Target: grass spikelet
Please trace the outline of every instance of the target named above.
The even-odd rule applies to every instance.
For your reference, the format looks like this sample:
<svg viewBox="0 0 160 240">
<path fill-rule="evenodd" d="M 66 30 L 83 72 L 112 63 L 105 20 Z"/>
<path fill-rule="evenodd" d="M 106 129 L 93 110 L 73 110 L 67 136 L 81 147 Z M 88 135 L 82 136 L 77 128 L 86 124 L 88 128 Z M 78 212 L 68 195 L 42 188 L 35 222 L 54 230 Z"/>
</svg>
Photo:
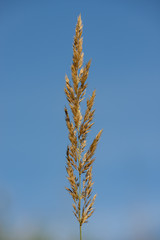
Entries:
<svg viewBox="0 0 160 240">
<path fill-rule="evenodd" d="M 69 132 L 68 136 L 70 143 L 67 147 L 66 158 L 66 164 L 67 178 L 70 184 L 70 188 L 65 187 L 72 197 L 74 202 L 72 205 L 74 210 L 73 212 L 75 216 L 79 223 L 80 229 L 80 240 L 82 240 L 82 225 L 87 222 L 89 217 L 93 214 L 94 210 L 93 206 L 96 198 L 96 193 L 92 198 L 92 188 L 93 184 L 92 179 L 92 172 L 93 162 L 96 160 L 93 157 L 102 133 L 102 130 L 99 132 L 93 141 L 88 150 L 85 151 L 86 145 L 86 140 L 87 136 L 91 129 L 94 123 L 93 121 L 95 110 L 93 106 L 96 94 L 95 89 L 91 96 L 87 99 L 86 104 L 87 102 L 86 110 L 84 116 L 82 116 L 80 104 L 84 99 L 86 92 L 87 85 L 86 81 L 88 76 L 91 63 L 91 59 L 83 68 L 83 58 L 84 54 L 82 51 L 83 38 L 82 37 L 82 24 L 81 15 L 79 15 L 76 26 L 74 39 L 73 46 L 73 56 L 71 68 L 72 84 L 71 84 L 67 75 L 65 77 L 66 84 L 64 89 L 72 114 L 73 123 L 70 119 L 68 111 L 66 107 L 64 108 L 65 114 L 65 118 L 67 127 Z"/>
</svg>

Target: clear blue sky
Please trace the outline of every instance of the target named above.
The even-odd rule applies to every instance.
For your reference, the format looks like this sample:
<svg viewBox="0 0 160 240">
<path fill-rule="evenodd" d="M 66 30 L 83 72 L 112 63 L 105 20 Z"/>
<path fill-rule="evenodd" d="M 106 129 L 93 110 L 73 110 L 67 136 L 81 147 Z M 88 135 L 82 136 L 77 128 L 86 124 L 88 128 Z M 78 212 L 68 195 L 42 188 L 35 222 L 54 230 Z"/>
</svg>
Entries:
<svg viewBox="0 0 160 240">
<path fill-rule="evenodd" d="M 72 231 L 76 233 L 79 229 L 72 213 L 71 199 L 63 187 L 67 185 L 65 169 L 65 159 L 66 145 L 68 144 L 67 131 L 64 119 L 64 106 L 67 102 L 64 95 L 65 73 L 70 77 L 70 68 L 72 60 L 72 45 L 77 16 L 81 13 L 84 29 L 83 33 L 84 39 L 83 49 L 85 63 L 92 57 L 92 62 L 88 82 L 88 95 L 95 89 L 97 93 L 95 105 L 96 109 L 95 125 L 90 136 L 91 140 L 102 127 L 104 131 L 96 153 L 96 160 L 93 171 L 95 184 L 94 191 L 98 193 L 96 204 L 96 212 L 85 229 L 86 234 L 104 239 L 117 235 L 125 236 L 136 219 L 146 219 L 146 226 L 150 225 L 151 231 L 160 227 L 160 173 L 160 40 L 160 1 L 88 1 L 67 1 L 63 0 L 55 1 L 22 1 L 0 0 L 0 7 L 0 158 L 0 186 L 2 199 L 9 198 L 9 223 L 20 230 L 21 225 L 39 221 L 43 221 L 55 231 L 63 228 L 61 239 Z"/>
</svg>

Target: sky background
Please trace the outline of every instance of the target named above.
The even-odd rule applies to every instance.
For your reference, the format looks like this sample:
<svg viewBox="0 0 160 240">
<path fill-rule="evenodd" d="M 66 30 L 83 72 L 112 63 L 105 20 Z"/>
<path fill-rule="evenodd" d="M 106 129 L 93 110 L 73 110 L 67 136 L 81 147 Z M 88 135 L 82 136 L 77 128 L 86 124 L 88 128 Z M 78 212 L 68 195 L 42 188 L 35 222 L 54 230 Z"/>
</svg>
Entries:
<svg viewBox="0 0 160 240">
<path fill-rule="evenodd" d="M 67 138 L 68 134 L 64 116 L 64 107 L 67 103 L 64 92 L 65 74 L 71 77 L 72 46 L 77 18 L 80 12 L 82 17 L 84 42 L 83 47 L 85 64 L 91 58 L 92 60 L 88 81 L 87 97 L 96 88 L 95 115 L 95 124 L 89 136 L 89 144 L 101 128 L 105 129 L 96 152 L 96 159 L 93 170 L 94 186 L 94 193 L 98 194 L 95 205 L 96 210 L 89 222 L 84 228 L 84 234 L 96 239 L 125 239 L 141 227 L 144 231 L 156 233 L 160 227 L 160 110 L 160 1 L 149 1 L 93 1 L 67 1 L 63 0 L 55 1 L 18 1 L 0 0 L 0 149 L 0 209 L 2 222 L 8 226 L 7 228 L 16 233 L 31 231 L 38 227 L 54 234 L 61 239 L 78 235 L 78 225 L 72 213 L 72 200 L 64 187 L 69 185 L 66 179 L 65 164 L 66 147 L 69 142 Z"/>
</svg>

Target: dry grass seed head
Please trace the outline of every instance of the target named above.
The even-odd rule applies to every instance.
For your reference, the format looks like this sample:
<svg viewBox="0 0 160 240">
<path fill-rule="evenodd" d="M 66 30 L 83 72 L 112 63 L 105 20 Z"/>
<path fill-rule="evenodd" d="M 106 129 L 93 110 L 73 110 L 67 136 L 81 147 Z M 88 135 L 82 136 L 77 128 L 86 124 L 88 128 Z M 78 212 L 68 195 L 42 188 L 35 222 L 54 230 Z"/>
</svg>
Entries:
<svg viewBox="0 0 160 240">
<path fill-rule="evenodd" d="M 86 92 L 87 85 L 86 81 L 88 76 L 91 62 L 91 60 L 82 68 L 84 55 L 82 51 L 83 38 L 82 37 L 82 29 L 83 27 L 81 19 L 81 15 L 79 15 L 75 31 L 73 46 L 73 55 L 71 69 L 71 74 L 72 78 L 73 86 L 69 83 L 69 78 L 65 75 L 66 85 L 64 90 L 73 116 L 73 124 L 70 120 L 67 108 L 65 107 L 66 122 L 69 133 L 70 146 L 67 147 L 67 165 L 66 163 L 67 178 L 70 183 L 70 188 L 65 188 L 71 195 L 74 201 L 73 207 L 74 211 L 73 212 L 80 224 L 86 223 L 88 218 L 93 214 L 94 210 L 92 207 L 95 201 L 96 195 L 92 198 L 91 198 L 93 182 L 92 181 L 92 166 L 95 159 L 96 158 L 92 158 L 94 154 L 99 140 L 102 132 L 102 129 L 97 135 L 90 146 L 89 150 L 86 153 L 85 152 L 83 158 L 81 154 L 83 153 L 86 146 L 86 139 L 87 135 L 94 123 L 92 121 L 94 116 L 95 110 L 92 110 L 96 94 L 95 89 L 93 92 L 91 97 L 87 99 L 87 108 L 85 112 L 84 116 L 82 116 L 80 108 L 80 104 L 83 99 Z M 84 174 L 83 186 L 81 194 L 79 192 L 81 183 L 75 174 L 79 175 Z M 83 207 L 81 211 L 81 200 L 83 200 Z"/>
</svg>

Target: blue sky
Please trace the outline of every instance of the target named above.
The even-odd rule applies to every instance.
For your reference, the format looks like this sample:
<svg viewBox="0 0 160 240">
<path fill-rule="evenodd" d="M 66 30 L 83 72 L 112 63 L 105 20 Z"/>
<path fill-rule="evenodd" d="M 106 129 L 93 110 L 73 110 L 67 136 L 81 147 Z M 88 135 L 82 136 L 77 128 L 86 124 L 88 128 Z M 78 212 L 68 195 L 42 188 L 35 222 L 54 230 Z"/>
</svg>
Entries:
<svg viewBox="0 0 160 240">
<path fill-rule="evenodd" d="M 83 46 L 85 63 L 91 58 L 92 62 L 88 79 L 88 96 L 95 88 L 97 93 L 95 105 L 96 109 L 95 124 L 89 138 L 89 143 L 102 127 L 104 131 L 96 153 L 96 160 L 93 171 L 95 184 L 94 191 L 98 193 L 96 204 L 96 212 L 85 229 L 86 234 L 90 233 L 105 239 L 110 233 L 110 237 L 114 237 L 115 233 L 123 236 L 134 218 L 135 212 L 149 221 L 149 225 L 153 230 L 159 226 L 160 206 L 159 174 L 160 168 L 160 114 L 159 110 L 160 100 L 160 28 L 160 5 L 159 1 L 63 1 L 7 1 L 0 2 L 0 12 L 1 16 L 0 27 L 1 36 L 0 41 L 0 131 L 0 186 L 2 199 L 6 202 L 5 195 L 9 202 L 9 222 L 16 228 L 20 229 L 21 225 L 41 221 L 54 230 L 64 228 L 63 235 L 67 234 L 74 229 L 75 233 L 78 229 L 78 225 L 72 215 L 71 199 L 63 187 L 67 185 L 65 169 L 65 159 L 66 145 L 68 144 L 67 131 L 64 119 L 64 107 L 67 103 L 64 93 L 65 73 L 70 77 L 70 68 L 72 61 L 72 45 L 77 16 L 81 13 L 84 28 L 83 32 L 84 40 Z"/>
</svg>

